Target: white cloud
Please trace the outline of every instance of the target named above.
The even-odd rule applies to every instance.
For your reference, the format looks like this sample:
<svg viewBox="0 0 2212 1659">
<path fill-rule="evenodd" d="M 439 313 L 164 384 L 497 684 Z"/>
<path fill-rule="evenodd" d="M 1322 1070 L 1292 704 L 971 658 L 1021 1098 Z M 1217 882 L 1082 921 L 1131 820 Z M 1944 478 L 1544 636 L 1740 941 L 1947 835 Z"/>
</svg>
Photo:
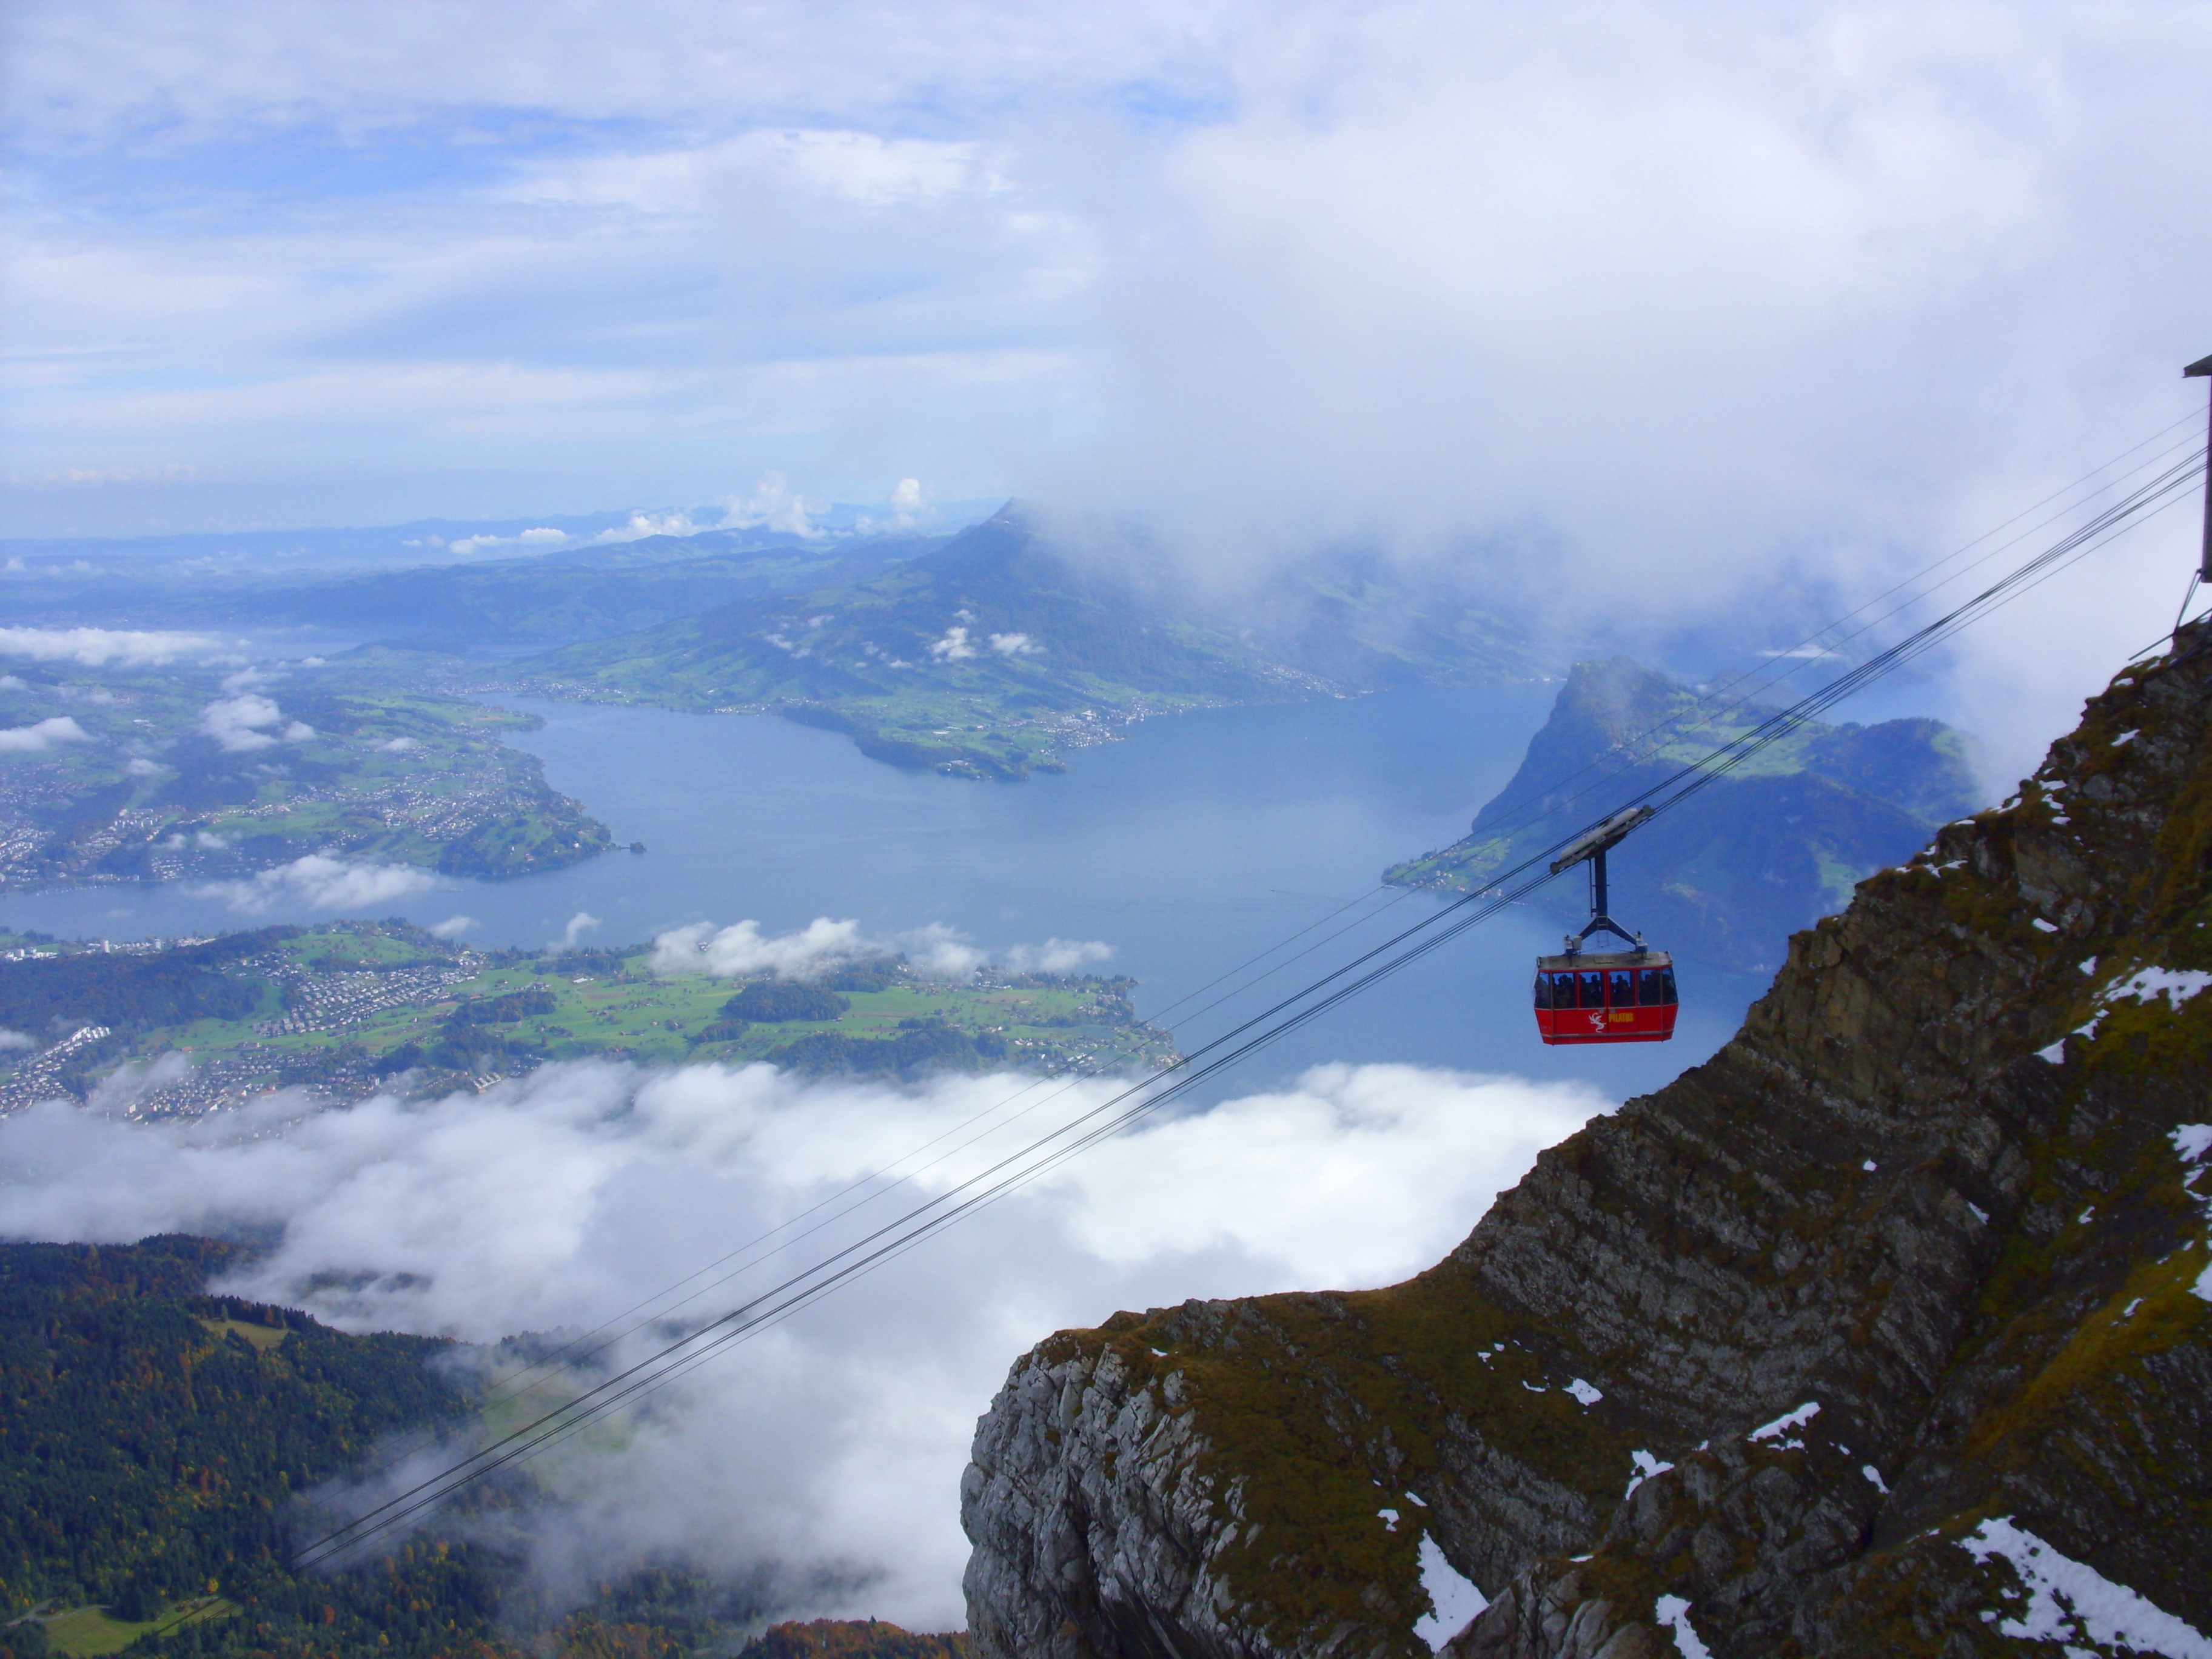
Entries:
<svg viewBox="0 0 2212 1659">
<path fill-rule="evenodd" d="M 601 919 L 580 910 L 572 916 L 565 926 L 561 939 L 554 942 L 562 949 L 575 950 L 585 933 L 597 930 L 602 926 Z"/>
<path fill-rule="evenodd" d="M 258 694 L 250 693 L 209 703 L 202 711 L 198 728 L 204 734 L 216 740 L 227 752 L 246 752 L 272 747 L 283 741 L 301 741 L 314 736 L 313 727 L 296 720 L 287 720 L 274 701 Z"/>
<path fill-rule="evenodd" d="M 481 925 L 477 919 L 463 915 L 458 914 L 430 927 L 428 931 L 436 937 L 450 939 L 456 939 L 466 932 Z"/>
<path fill-rule="evenodd" d="M 858 921 L 818 917 L 797 933 L 775 936 L 763 933 L 758 923 L 748 919 L 718 930 L 711 921 L 692 924 L 656 935 L 651 968 L 655 973 L 705 973 L 723 977 L 773 974 L 793 979 L 815 979 L 841 964 L 878 953 L 879 949 L 863 939 Z"/>
<path fill-rule="evenodd" d="M 28 177 L 9 244 L 9 335 L 40 343 L 17 390 L 28 471 L 200 465 L 210 479 L 176 485 L 207 514 L 331 513 L 331 479 L 358 477 L 356 523 L 495 495 L 512 514 L 714 496 L 731 477 L 780 473 L 793 513 L 757 490 L 735 517 L 813 526 L 805 495 L 860 495 L 911 474 L 952 497 L 1004 491 L 1156 514 L 1189 565 L 1235 572 L 1338 536 L 1376 543 L 1503 605 L 1589 605 L 1576 620 L 1632 635 L 1709 623 L 1753 651 L 1790 643 L 1747 629 L 1802 597 L 1819 621 L 2184 412 L 2212 230 L 2158 204 L 2200 198 L 2211 181 L 2200 17 L 2190 7 L 1443 6 L 1423 3 L 875 9 L 862 41 L 836 8 L 645 10 L 672 23 L 629 30 L 599 8 L 565 10 L 510 62 L 500 9 L 458 1 L 374 24 L 313 7 L 168 9 L 129 39 L 56 6 L 9 37 L 26 151 L 125 179 L 155 133 L 173 182 L 159 212 L 63 215 L 81 176 Z M 1961 646 L 1962 715 L 2032 750 L 2112 664 L 2166 625 L 2189 539 L 2178 512 L 2087 575 L 2055 583 Z M 354 223 L 286 179 L 241 185 L 232 158 L 276 134 L 306 169 L 384 131 L 447 144 L 468 166 L 383 176 L 375 223 Z M 58 524 L 140 511 L 141 492 L 64 491 Z"/>
<path fill-rule="evenodd" d="M 1605 1104 L 1585 1088 L 1398 1067 L 1337 1067 L 1113 1141 L 659 1395 L 638 1433 L 555 1459 L 547 1473 L 568 1504 L 526 1525 L 542 1566 L 588 1560 L 593 1578 L 655 1558 L 802 1581 L 827 1565 L 850 1570 L 781 1613 L 883 1616 L 924 1630 L 960 1623 L 957 1486 L 975 1419 L 1017 1354 L 1054 1328 L 1182 1298 L 1392 1282 L 1437 1261 L 1534 1155 Z M 918 1176 L 886 1201 L 902 1207 L 1106 1098 L 1106 1085 L 1085 1079 L 1041 1100 L 1029 1079 L 946 1077 L 910 1091 L 845 1080 L 809 1084 L 763 1066 L 647 1073 L 587 1063 L 440 1101 L 310 1113 L 285 1098 L 189 1127 L 122 1124 L 47 1105 L 0 1123 L 0 1235 L 94 1242 L 258 1223 L 282 1241 L 234 1286 L 357 1329 L 407 1329 L 486 1340 L 517 1330 L 588 1328 L 872 1172 L 896 1165 Z M 693 1313 L 717 1311 L 848 1241 L 890 1212 L 874 1203 L 690 1305 Z"/>
<path fill-rule="evenodd" d="M 52 717 L 25 726 L 0 729 L 0 752 L 21 752 L 42 750 L 58 742 L 90 742 L 90 736 L 70 716 Z"/>
<path fill-rule="evenodd" d="M 1101 941 L 1072 941 L 1052 938 L 1037 946 L 1018 945 L 1005 952 L 1006 965 L 1018 971 L 1066 975 L 1110 959 L 1115 953 L 1113 947 Z"/>
<path fill-rule="evenodd" d="M 205 635 L 174 631 L 117 630 L 93 628 L 58 629 L 15 627 L 0 629 L 0 653 L 41 660 L 67 660 L 91 667 L 113 663 L 125 666 L 165 663 L 179 656 L 204 653 L 221 647 L 221 641 Z"/>
<path fill-rule="evenodd" d="M 706 973 L 726 978 L 769 974 L 799 980 L 817 979 L 843 963 L 900 954 L 924 977 L 951 981 L 966 980 L 994 958 L 1021 972 L 1070 973 L 1111 957 L 1114 947 L 1103 942 L 1050 939 L 1041 945 L 1017 944 L 996 952 L 977 946 L 968 935 L 944 923 L 935 923 L 884 938 L 868 936 L 856 921 L 823 916 L 790 934 L 769 935 L 751 919 L 718 929 L 713 922 L 695 923 L 656 935 L 650 965 L 654 973 Z"/>
<path fill-rule="evenodd" d="M 381 752 L 400 753 L 419 747 L 418 741 L 414 738 L 402 735 L 371 745 Z"/>
<path fill-rule="evenodd" d="M 723 526 L 735 528 L 763 528 L 813 538 L 826 534 L 813 524 L 807 501 L 791 489 L 784 474 L 774 471 L 764 474 L 750 495 L 726 497 Z"/>
<path fill-rule="evenodd" d="M 971 659 L 979 654 L 969 641 L 968 628 L 963 625 L 955 625 L 949 628 L 942 637 L 930 644 L 928 651 L 932 657 L 942 661 L 955 661 Z"/>
<path fill-rule="evenodd" d="M 87 1109 L 94 1115 L 115 1118 L 127 1116 L 140 1099 L 154 1091 L 186 1079 L 193 1069 L 190 1056 L 181 1051 L 171 1051 L 148 1060 L 127 1062 L 94 1084 L 87 1101 Z"/>
<path fill-rule="evenodd" d="M 756 132 L 705 146 L 641 154 L 597 157 L 534 169 L 512 192 L 519 200 L 631 209 L 654 215 L 694 215 L 712 210 L 717 199 L 751 184 L 782 189 L 801 197 L 878 209 L 932 202 L 955 194 L 995 194 L 1007 185 L 975 143 L 909 138 L 890 139 L 856 131 L 785 130 Z"/>
<path fill-rule="evenodd" d="M 134 776 L 150 776 L 166 769 L 155 762 L 143 757 L 134 757 L 125 763 L 125 773 Z"/>
<path fill-rule="evenodd" d="M 413 866 L 345 860 L 316 853 L 257 873 L 249 878 L 204 884 L 191 889 L 197 896 L 220 899 L 241 914 L 262 914 L 280 907 L 301 905 L 315 909 L 338 911 L 371 908 L 428 890 L 442 884 L 433 873 Z"/>
<path fill-rule="evenodd" d="M 682 538 L 696 535 L 703 528 L 687 514 L 680 512 L 655 513 L 635 513 L 625 526 L 599 532 L 592 539 L 599 543 L 624 543 L 661 535 Z"/>
<path fill-rule="evenodd" d="M 484 535 L 458 538 L 449 544 L 449 550 L 456 556 L 469 556 L 482 551 L 501 548 L 520 548 L 526 550 L 550 550 L 565 544 L 571 539 L 568 532 L 551 527 L 537 527 L 507 537 Z"/>
<path fill-rule="evenodd" d="M 990 959 L 988 952 L 975 946 L 967 935 L 945 923 L 934 923 L 896 936 L 894 946 L 907 955 L 913 967 L 927 976 L 957 981 L 966 980 Z"/>
<path fill-rule="evenodd" d="M 0 1051 L 36 1048 L 40 1045 L 36 1039 L 25 1033 L 5 1028 L 0 1028 Z"/>
<path fill-rule="evenodd" d="M 21 690 L 28 689 L 27 683 L 18 677 L 11 674 L 0 674 L 0 690 Z"/>
<path fill-rule="evenodd" d="M 1034 641 L 1028 634 L 1018 633 L 995 633 L 989 635 L 990 648 L 994 653 L 1008 656 L 1043 655 L 1043 647 Z"/>
</svg>

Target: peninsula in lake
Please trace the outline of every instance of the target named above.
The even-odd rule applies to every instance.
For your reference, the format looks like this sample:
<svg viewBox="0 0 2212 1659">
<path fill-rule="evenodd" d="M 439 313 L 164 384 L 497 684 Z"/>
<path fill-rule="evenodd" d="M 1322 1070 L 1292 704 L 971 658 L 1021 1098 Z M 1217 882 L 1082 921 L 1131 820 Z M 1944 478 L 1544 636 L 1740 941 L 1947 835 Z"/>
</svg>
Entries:
<svg viewBox="0 0 2212 1659">
<path fill-rule="evenodd" d="M 1966 736 L 1930 719 L 1900 719 L 1870 726 L 1808 722 L 1632 836 L 1610 860 L 1613 912 L 1630 926 L 1695 959 L 1749 971 L 1771 971 L 1782 959 L 1790 933 L 1843 908 L 1864 877 L 1909 858 L 1938 827 L 1980 805 Z M 1776 710 L 1752 702 L 1714 713 L 1698 690 L 1623 658 L 1577 665 L 1513 779 L 1478 812 L 1465 839 L 1388 870 L 1387 884 L 1469 892 L 1536 854 L 1613 804 L 1630 799 L 1752 729 Z M 1541 890 L 1534 901 L 1575 921 L 1588 915 L 1580 872 Z"/>
</svg>

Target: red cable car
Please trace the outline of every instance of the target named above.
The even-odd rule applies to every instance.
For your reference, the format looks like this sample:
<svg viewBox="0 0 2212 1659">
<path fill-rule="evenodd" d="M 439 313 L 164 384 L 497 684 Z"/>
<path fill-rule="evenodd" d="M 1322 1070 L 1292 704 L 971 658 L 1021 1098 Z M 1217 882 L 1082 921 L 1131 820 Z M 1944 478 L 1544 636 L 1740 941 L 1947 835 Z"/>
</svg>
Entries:
<svg viewBox="0 0 2212 1659">
<path fill-rule="evenodd" d="M 1647 805 L 1617 814 L 1571 845 L 1550 866 L 1554 874 L 1584 860 L 1591 866 L 1591 921 L 1577 934 L 1568 935 L 1563 954 L 1539 957 L 1533 993 L 1540 1036 L 1547 1044 L 1667 1041 L 1673 1036 L 1678 1012 L 1678 994 L 1671 957 L 1621 927 L 1607 914 L 1607 852 L 1653 813 Z M 1597 933 L 1610 933 L 1632 948 L 1626 951 L 1589 952 L 1581 947 Z"/>
</svg>

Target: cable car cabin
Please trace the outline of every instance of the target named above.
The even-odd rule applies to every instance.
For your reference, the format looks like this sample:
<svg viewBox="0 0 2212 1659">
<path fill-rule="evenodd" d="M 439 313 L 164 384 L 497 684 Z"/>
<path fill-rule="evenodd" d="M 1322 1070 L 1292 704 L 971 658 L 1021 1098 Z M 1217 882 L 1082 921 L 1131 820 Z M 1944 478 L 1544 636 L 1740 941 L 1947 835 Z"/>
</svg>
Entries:
<svg viewBox="0 0 2212 1659">
<path fill-rule="evenodd" d="M 1677 988 L 1670 956 L 1662 951 L 1581 952 L 1539 957 L 1534 990 L 1536 1020 L 1544 1043 L 1549 1044 L 1667 1041 L 1673 1036 L 1678 1011 Z"/>
</svg>

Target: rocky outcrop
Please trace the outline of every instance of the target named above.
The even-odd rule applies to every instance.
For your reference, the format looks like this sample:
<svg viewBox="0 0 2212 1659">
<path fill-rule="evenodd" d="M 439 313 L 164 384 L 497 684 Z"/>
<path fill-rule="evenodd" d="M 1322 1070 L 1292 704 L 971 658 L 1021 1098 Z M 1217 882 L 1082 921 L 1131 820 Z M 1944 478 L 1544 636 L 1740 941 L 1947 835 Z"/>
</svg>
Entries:
<svg viewBox="0 0 2212 1659">
<path fill-rule="evenodd" d="M 2006 806 L 1943 828 L 1926 853 L 1862 883 L 1848 911 L 1796 936 L 1776 983 L 1718 1055 L 1549 1150 L 1443 1264 L 1388 1290 L 1186 1304 L 1057 1335 L 1020 1360 L 980 1427 L 963 1491 L 971 1631 L 988 1659 L 1238 1659 L 1421 1655 L 1423 1536 L 1492 1600 L 1450 1646 L 1458 1659 L 1632 1659 L 1649 1655 L 2212 1651 L 2212 629 L 2197 626 L 2166 658 L 2123 673 Z"/>
</svg>

